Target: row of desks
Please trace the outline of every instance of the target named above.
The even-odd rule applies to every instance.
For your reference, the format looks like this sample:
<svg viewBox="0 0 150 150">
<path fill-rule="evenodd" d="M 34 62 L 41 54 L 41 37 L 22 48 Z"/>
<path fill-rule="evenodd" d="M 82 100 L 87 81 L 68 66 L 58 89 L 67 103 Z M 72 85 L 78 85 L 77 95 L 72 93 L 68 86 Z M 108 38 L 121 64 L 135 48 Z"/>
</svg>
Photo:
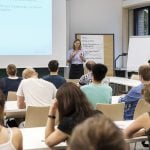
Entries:
<svg viewBox="0 0 150 150">
<path fill-rule="evenodd" d="M 118 84 L 127 86 L 131 86 L 131 87 L 139 85 L 141 82 L 137 80 L 127 79 L 129 78 L 115 77 L 107 77 L 110 81 L 110 83 Z M 14 110 L 17 110 L 19 112 L 25 111 L 25 109 L 18 109 L 17 106 L 16 102 L 12 101 L 7 101 L 6 104 L 5 108 L 5 112 L 14 112 Z M 120 96 L 113 96 L 112 99 L 112 104 L 118 103 L 118 100 Z"/>
<path fill-rule="evenodd" d="M 23 144 L 24 150 L 40 150 L 51 149 L 45 144 L 44 139 L 44 137 L 45 127 L 39 127 L 35 128 L 25 128 L 21 129 L 23 136 Z M 132 123 L 132 121 L 116 121 L 115 123 L 119 128 L 124 129 Z M 147 137 L 145 136 L 141 137 L 131 139 L 127 139 L 126 142 L 131 143 L 133 143 L 137 141 L 142 141 L 147 140 Z M 57 145 L 52 149 L 54 149 L 58 150 L 59 149 L 65 149 L 67 145 L 66 142 L 63 142 Z"/>
<path fill-rule="evenodd" d="M 27 110 L 25 109 L 19 109 L 17 106 L 17 101 L 6 101 L 5 108 L 5 113 L 13 113 L 18 112 L 19 113 L 24 112 Z M 112 104 L 114 104 L 118 103 L 118 101 L 121 96 L 112 96 Z"/>
<path fill-rule="evenodd" d="M 119 84 L 121 85 L 133 87 L 138 85 L 142 83 L 138 80 L 135 80 L 121 77 L 106 77 L 109 79 L 110 83 Z"/>
<path fill-rule="evenodd" d="M 46 145 L 44 141 L 44 137 L 45 127 L 38 127 L 36 128 L 25 128 L 21 129 L 23 136 L 23 146 L 25 150 L 40 150 L 49 149 L 47 145 Z M 115 77 L 108 77 L 110 81 L 110 83 L 118 84 L 128 86 L 136 86 L 140 84 L 140 81 L 128 79 L 127 78 Z M 5 107 L 5 113 L 25 113 L 26 111 L 26 109 L 18 109 L 16 101 L 7 101 Z M 132 123 L 132 121 L 117 121 L 115 122 L 117 126 L 123 129 L 127 127 L 128 125 Z M 66 147 L 66 143 L 64 142 L 63 142 L 59 144 L 53 149 L 64 149 Z M 120 96 L 113 96 L 112 99 L 112 104 L 118 103 L 118 98 L 119 100 Z M 148 138 L 146 137 L 142 137 L 145 139 L 142 139 L 143 140 Z M 127 142 L 132 142 L 131 140 L 129 141 L 127 139 Z M 132 141 L 135 142 L 134 140 Z M 140 139 L 141 141 L 141 137 Z"/>
</svg>

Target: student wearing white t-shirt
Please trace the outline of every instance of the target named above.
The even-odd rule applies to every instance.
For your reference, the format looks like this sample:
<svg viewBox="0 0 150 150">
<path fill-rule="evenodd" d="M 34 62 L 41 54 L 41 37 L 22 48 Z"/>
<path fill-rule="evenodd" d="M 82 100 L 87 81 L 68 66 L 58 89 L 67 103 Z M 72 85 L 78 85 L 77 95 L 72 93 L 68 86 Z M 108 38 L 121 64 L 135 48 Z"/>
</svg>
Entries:
<svg viewBox="0 0 150 150">
<path fill-rule="evenodd" d="M 51 83 L 42 79 L 39 79 L 38 77 L 38 73 L 32 68 L 28 68 L 24 70 L 22 74 L 23 78 L 24 78 L 20 84 L 17 91 L 17 97 L 18 107 L 21 109 L 23 109 L 27 107 L 28 106 L 50 106 L 51 102 L 51 100 L 55 98 L 56 92 L 57 90 L 55 86 Z"/>
</svg>

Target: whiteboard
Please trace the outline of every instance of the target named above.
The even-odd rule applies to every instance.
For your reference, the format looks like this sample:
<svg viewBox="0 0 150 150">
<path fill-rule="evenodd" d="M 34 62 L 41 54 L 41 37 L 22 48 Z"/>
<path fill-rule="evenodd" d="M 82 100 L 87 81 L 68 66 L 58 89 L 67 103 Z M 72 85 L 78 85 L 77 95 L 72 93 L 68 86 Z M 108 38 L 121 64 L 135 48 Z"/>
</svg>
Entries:
<svg viewBox="0 0 150 150">
<path fill-rule="evenodd" d="M 77 38 L 81 40 L 82 49 L 85 51 L 85 56 L 86 60 L 93 60 L 97 63 L 104 63 L 108 68 L 107 76 L 113 76 L 114 70 L 114 34 L 95 34 L 81 33 L 77 33 L 75 36 L 75 38 Z"/>
<path fill-rule="evenodd" d="M 97 63 L 103 63 L 104 65 L 104 35 L 89 35 L 83 34 L 85 35 L 80 35 L 81 44 L 83 51 L 84 49 L 86 61 L 91 60 L 95 61 Z"/>
<path fill-rule="evenodd" d="M 150 58 L 150 36 L 132 36 L 131 38 L 130 36 L 129 42 L 128 53 L 127 66 L 127 70 L 130 71 L 138 71 L 139 66 L 143 64 L 146 64 Z"/>
</svg>

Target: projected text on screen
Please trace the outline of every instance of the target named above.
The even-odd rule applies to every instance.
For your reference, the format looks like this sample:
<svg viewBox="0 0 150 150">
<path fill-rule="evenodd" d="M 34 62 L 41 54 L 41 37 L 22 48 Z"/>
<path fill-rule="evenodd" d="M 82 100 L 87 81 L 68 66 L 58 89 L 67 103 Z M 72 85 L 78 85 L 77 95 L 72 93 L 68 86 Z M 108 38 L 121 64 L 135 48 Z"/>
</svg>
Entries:
<svg viewBox="0 0 150 150">
<path fill-rule="evenodd" d="M 0 0 L 0 55 L 51 55 L 52 53 L 52 0 Z"/>
</svg>

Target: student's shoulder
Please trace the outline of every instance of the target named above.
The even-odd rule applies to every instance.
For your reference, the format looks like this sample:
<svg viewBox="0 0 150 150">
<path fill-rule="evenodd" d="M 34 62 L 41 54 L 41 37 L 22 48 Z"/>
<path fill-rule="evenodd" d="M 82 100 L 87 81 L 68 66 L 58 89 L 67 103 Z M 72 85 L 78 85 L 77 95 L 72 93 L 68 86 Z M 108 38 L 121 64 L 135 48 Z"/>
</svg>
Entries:
<svg viewBox="0 0 150 150">
<path fill-rule="evenodd" d="M 45 75 L 41 78 L 43 79 L 44 79 L 44 80 L 49 78 L 51 76 L 49 75 Z"/>
<path fill-rule="evenodd" d="M 90 89 L 92 85 L 90 84 L 86 85 L 84 85 L 79 88 L 82 90 L 86 90 Z"/>
<path fill-rule="evenodd" d="M 14 138 L 17 139 L 22 139 L 22 133 L 20 129 L 15 127 L 13 128 L 11 128 L 13 135 Z"/>
</svg>

